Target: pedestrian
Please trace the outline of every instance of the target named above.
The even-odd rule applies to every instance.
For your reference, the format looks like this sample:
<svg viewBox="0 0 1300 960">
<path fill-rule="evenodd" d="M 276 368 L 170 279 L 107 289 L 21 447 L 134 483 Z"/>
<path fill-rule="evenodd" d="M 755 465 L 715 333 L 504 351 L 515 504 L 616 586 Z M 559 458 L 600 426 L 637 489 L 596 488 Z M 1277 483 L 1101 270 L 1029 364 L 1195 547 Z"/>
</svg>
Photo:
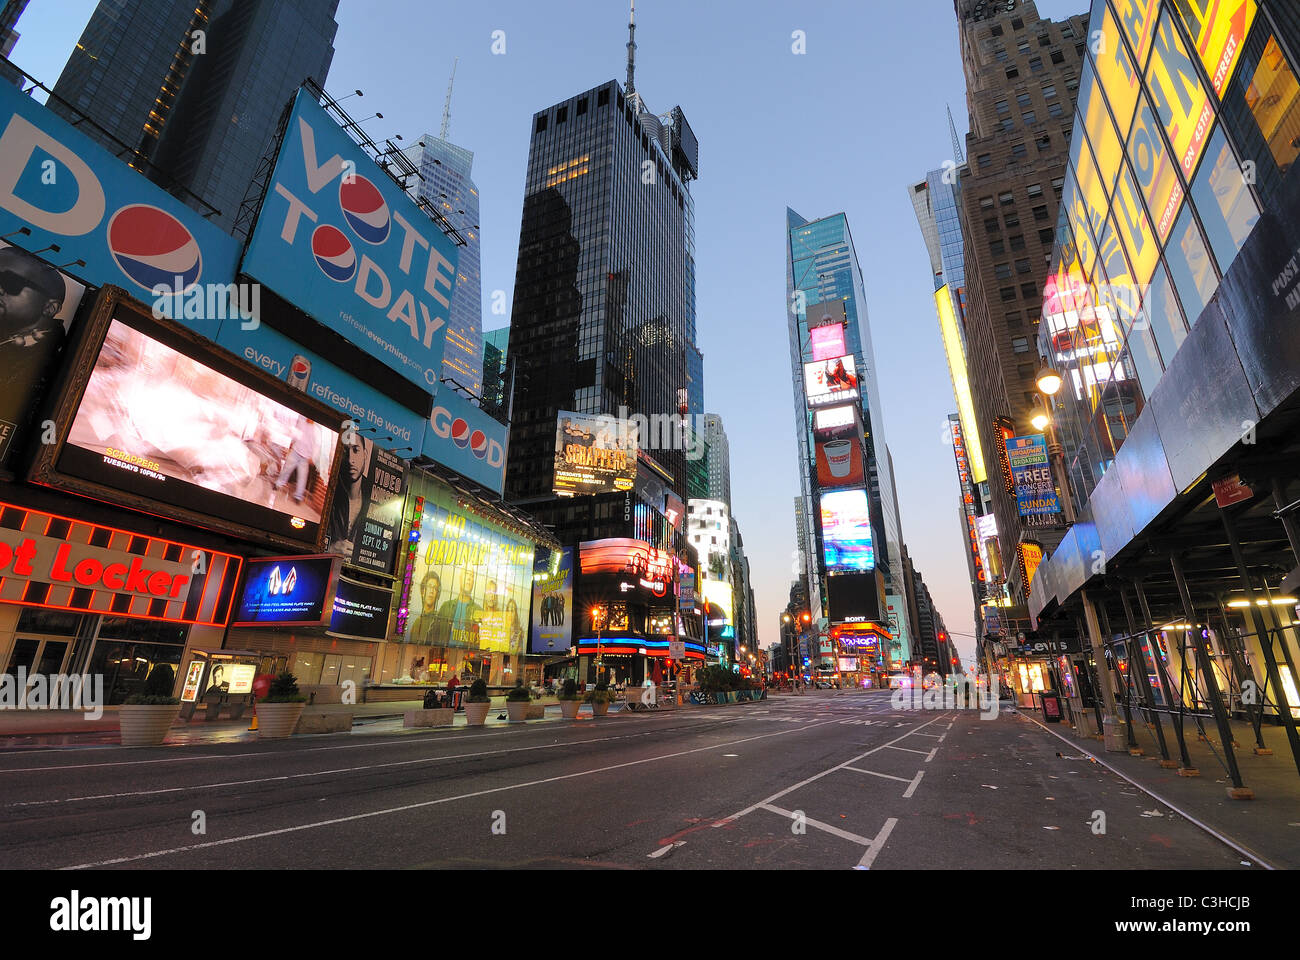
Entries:
<svg viewBox="0 0 1300 960">
<path fill-rule="evenodd" d="M 447 682 L 447 688 L 449 704 L 453 709 L 456 707 L 455 694 L 460 681 L 458 677 L 454 672 Z"/>
</svg>

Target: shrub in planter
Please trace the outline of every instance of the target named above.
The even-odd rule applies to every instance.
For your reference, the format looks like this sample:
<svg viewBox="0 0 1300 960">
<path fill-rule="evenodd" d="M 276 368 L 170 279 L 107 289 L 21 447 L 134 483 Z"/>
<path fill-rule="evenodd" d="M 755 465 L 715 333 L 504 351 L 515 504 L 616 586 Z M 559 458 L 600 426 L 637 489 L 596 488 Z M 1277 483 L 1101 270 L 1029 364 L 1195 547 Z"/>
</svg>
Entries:
<svg viewBox="0 0 1300 960">
<path fill-rule="evenodd" d="M 601 681 L 596 684 L 593 690 L 586 694 L 584 699 L 592 704 L 593 716 L 605 716 L 608 711 L 609 704 L 615 694 L 609 690 L 607 682 Z"/>
<path fill-rule="evenodd" d="M 259 738 L 287 738 L 294 732 L 308 699 L 299 689 L 296 678 L 292 673 L 279 674 L 272 680 L 268 694 L 256 706 Z"/>
<path fill-rule="evenodd" d="M 558 698 L 560 704 L 562 717 L 566 719 L 576 719 L 583 697 L 578 693 L 576 681 L 572 678 L 566 678 L 562 683 Z"/>
<path fill-rule="evenodd" d="M 522 722 L 527 719 L 526 715 L 528 706 L 531 700 L 531 693 L 519 683 L 508 692 L 506 697 L 508 718 L 510 722 Z"/>
<path fill-rule="evenodd" d="M 171 695 L 175 675 L 173 670 L 168 664 L 158 664 L 148 675 L 142 693 L 130 696 L 119 709 L 119 725 L 122 746 L 156 746 L 163 742 L 170 727 L 180 713 L 180 701 Z"/>
<path fill-rule="evenodd" d="M 479 677 L 471 685 L 465 703 L 465 709 L 468 725 L 475 726 L 483 726 L 491 706 L 486 683 L 483 679 Z"/>
</svg>

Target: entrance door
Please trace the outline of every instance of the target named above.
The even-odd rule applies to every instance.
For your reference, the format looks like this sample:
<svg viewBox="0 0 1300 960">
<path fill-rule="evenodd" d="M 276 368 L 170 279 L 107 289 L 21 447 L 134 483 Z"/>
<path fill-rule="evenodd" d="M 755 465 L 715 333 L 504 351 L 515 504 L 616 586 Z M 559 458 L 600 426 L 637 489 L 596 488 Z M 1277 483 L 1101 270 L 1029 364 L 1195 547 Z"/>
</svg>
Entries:
<svg viewBox="0 0 1300 960">
<path fill-rule="evenodd" d="M 50 675 L 63 673 L 71 643 L 67 638 L 28 635 L 16 638 L 6 673 L 13 676 L 21 666 L 29 676 L 35 674 Z"/>
</svg>

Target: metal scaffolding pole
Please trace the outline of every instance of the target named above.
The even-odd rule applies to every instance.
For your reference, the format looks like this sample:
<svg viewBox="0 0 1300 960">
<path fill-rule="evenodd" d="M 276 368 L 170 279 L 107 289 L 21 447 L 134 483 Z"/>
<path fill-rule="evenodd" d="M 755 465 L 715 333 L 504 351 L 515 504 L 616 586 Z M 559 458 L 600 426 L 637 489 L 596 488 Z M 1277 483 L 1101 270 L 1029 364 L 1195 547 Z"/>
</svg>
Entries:
<svg viewBox="0 0 1300 960">
<path fill-rule="evenodd" d="M 1155 709 L 1150 687 L 1149 675 L 1146 669 L 1145 655 L 1139 645 L 1136 658 L 1130 648 L 1129 653 L 1129 674 L 1139 692 L 1140 697 L 1152 722 L 1163 761 L 1171 763 L 1163 729 L 1163 725 Z M 1133 643 L 1138 633 L 1131 606 L 1127 596 L 1127 591 L 1121 583 L 1119 591 L 1129 633 L 1128 646 Z M 1140 684 L 1133 677 L 1135 660 L 1141 668 L 1142 680 Z"/>
<path fill-rule="evenodd" d="M 1101 625 L 1106 644 L 1107 650 L 1115 659 L 1115 671 L 1120 674 L 1122 688 L 1125 692 L 1122 702 L 1127 738 L 1127 744 L 1130 754 L 1142 754 L 1134 734 L 1131 708 L 1130 704 L 1132 698 L 1129 674 L 1131 669 L 1126 672 L 1119 670 L 1118 654 L 1113 647 L 1114 632 L 1111 626 L 1104 602 L 1096 608 Z"/>
<path fill-rule="evenodd" d="M 1234 737 L 1224 704 L 1220 695 L 1207 648 L 1208 640 L 1197 636 L 1195 611 L 1184 575 L 1182 560 L 1177 553 L 1170 553 L 1170 561 L 1188 622 L 1191 626 L 1191 642 L 1200 671 L 1204 677 L 1206 689 L 1215 718 L 1228 770 L 1234 789 L 1229 790 L 1230 797 L 1237 799 L 1253 798 L 1253 793 L 1245 790 L 1233 747 Z"/>
<path fill-rule="evenodd" d="M 1109 752 L 1127 752 L 1128 748 L 1124 731 L 1120 729 L 1122 722 L 1116 712 L 1115 696 L 1105 655 L 1105 647 L 1094 605 L 1086 590 L 1081 590 L 1080 595 L 1093 651 L 1104 710 L 1102 721 L 1102 730 L 1105 748 Z"/>
<path fill-rule="evenodd" d="M 1173 717 L 1174 702 L 1166 672 L 1163 668 L 1154 625 L 1142 581 L 1140 579 L 1133 582 L 1147 632 L 1147 641 L 1150 649 L 1153 669 L 1155 670 L 1166 705 Z M 1180 771 L 1194 771 L 1187 751 L 1184 732 L 1182 702 L 1180 697 L 1178 704 L 1178 713 L 1174 725 L 1175 733 L 1179 748 L 1181 764 Z"/>
<path fill-rule="evenodd" d="M 1247 670 L 1243 651 L 1237 646 L 1222 594 L 1217 594 L 1216 598 L 1223 626 L 1222 639 L 1231 659 L 1234 671 L 1237 675 L 1239 690 L 1247 680 L 1253 681 L 1253 674 Z M 1262 722 L 1263 710 L 1260 698 L 1252 697 L 1249 703 L 1242 699 L 1242 703 L 1248 718 L 1251 723 L 1256 742 L 1256 754 L 1262 751 L 1269 752 L 1262 738 Z"/>
</svg>

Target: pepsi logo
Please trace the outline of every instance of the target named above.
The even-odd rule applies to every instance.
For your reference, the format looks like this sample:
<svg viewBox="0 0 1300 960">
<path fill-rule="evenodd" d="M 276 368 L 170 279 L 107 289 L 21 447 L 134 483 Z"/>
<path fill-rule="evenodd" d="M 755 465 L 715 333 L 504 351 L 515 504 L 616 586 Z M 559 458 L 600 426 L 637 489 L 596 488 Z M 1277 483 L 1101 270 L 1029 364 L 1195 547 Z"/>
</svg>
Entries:
<svg viewBox="0 0 1300 960">
<path fill-rule="evenodd" d="M 469 445 L 471 451 L 477 459 L 483 460 L 486 455 L 488 448 L 488 439 L 484 432 L 480 430 L 476 430 L 471 434 Z"/>
<path fill-rule="evenodd" d="M 319 268 L 327 277 L 338 282 L 348 282 L 355 276 L 357 268 L 357 258 L 351 243 L 343 232 L 336 227 L 325 224 L 317 227 L 313 232 L 311 240 L 312 251 Z"/>
<path fill-rule="evenodd" d="M 469 445 L 471 437 L 471 433 L 469 425 L 463 418 L 457 418 L 452 422 L 450 436 L 456 446 L 463 449 Z"/>
<path fill-rule="evenodd" d="M 382 244 L 388 237 L 391 226 L 390 211 L 380 191 L 371 181 L 359 175 L 342 178 L 339 189 L 339 199 L 340 207 L 349 226 L 363 241 L 373 245 Z"/>
<path fill-rule="evenodd" d="M 174 289 L 179 276 L 181 292 L 187 290 L 198 281 L 202 271 L 202 255 L 198 242 L 186 227 L 172 215 L 154 206 L 140 204 L 124 206 L 114 214 L 107 225 L 107 242 L 110 255 L 124 275 L 139 286 L 152 292 L 160 284 Z"/>
<path fill-rule="evenodd" d="M 303 360 L 296 358 L 292 362 L 291 367 L 293 375 L 297 377 L 302 377 L 307 375 L 310 370 L 309 364 Z"/>
</svg>

